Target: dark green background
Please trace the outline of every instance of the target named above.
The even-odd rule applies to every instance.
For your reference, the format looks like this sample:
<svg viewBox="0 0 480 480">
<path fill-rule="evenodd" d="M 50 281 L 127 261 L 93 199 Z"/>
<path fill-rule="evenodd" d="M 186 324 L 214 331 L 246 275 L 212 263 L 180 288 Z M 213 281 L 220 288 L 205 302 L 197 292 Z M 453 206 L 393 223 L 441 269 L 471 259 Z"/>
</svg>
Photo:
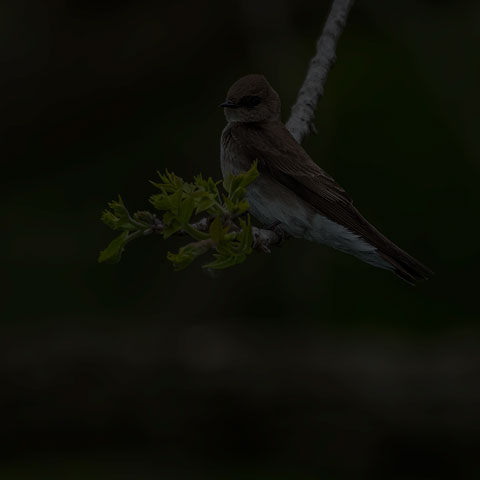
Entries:
<svg viewBox="0 0 480 480">
<path fill-rule="evenodd" d="M 2 479 L 76 478 L 375 479 L 479 478 L 475 447 L 480 430 L 478 265 L 478 197 L 480 142 L 480 34 L 478 1 L 425 1 L 381 2 L 358 0 L 349 18 L 316 120 L 318 132 L 304 143 L 312 157 L 344 186 L 364 215 L 389 237 L 436 272 L 432 279 L 414 289 L 395 277 L 335 251 L 302 241 L 291 241 L 268 256 L 255 254 L 245 263 L 212 279 L 197 265 L 175 274 L 164 257 L 181 242 L 149 238 L 133 243 L 118 266 L 97 265 L 96 257 L 113 236 L 98 220 L 104 206 L 120 192 L 130 210 L 146 208 L 156 170 L 170 169 L 187 179 L 200 172 L 219 179 L 219 137 L 225 121 L 219 105 L 232 81 L 247 73 L 264 73 L 282 98 L 285 121 L 302 82 L 330 3 L 325 1 L 262 1 L 200 2 L 17 0 L 0 5 L 3 199 L 1 363 Z"/>
</svg>

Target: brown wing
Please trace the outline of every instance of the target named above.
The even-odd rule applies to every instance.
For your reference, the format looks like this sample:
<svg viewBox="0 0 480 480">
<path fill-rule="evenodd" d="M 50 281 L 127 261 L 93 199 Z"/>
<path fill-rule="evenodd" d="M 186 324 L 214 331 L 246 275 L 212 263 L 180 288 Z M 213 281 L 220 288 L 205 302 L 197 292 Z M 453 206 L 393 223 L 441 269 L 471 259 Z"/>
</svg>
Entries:
<svg viewBox="0 0 480 480">
<path fill-rule="evenodd" d="M 347 195 L 344 189 L 330 176 L 315 163 L 311 159 L 305 151 L 294 139 L 281 122 L 266 124 L 261 128 L 244 124 L 234 127 L 231 132 L 235 140 L 248 154 L 252 158 L 257 158 L 260 163 L 259 168 L 266 168 L 274 177 L 285 175 L 289 178 L 295 179 L 303 185 L 327 200 L 350 204 L 351 200 Z"/>
<path fill-rule="evenodd" d="M 250 158 L 258 160 L 260 172 L 267 172 L 278 181 L 291 189 L 323 215 L 360 236 L 377 249 L 384 259 L 391 263 L 396 273 L 409 282 L 426 278 L 431 275 L 430 270 L 391 242 L 370 224 L 353 205 L 352 201 L 343 188 L 339 185 L 311 159 L 305 151 L 294 139 L 283 124 L 279 122 L 266 124 L 262 126 L 243 124 L 232 128 L 232 135 L 236 143 L 247 153 Z"/>
</svg>

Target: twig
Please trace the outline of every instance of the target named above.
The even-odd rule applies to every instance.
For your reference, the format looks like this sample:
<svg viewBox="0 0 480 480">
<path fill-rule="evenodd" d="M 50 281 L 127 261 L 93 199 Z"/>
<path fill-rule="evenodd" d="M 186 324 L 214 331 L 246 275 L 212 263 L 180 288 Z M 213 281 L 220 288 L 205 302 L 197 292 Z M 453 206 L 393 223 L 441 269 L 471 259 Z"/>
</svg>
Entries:
<svg viewBox="0 0 480 480">
<path fill-rule="evenodd" d="M 307 134 L 313 131 L 316 132 L 314 124 L 314 115 L 319 100 L 324 94 L 324 88 L 329 72 L 336 60 L 336 49 L 338 41 L 345 26 L 349 12 L 355 0 L 334 0 L 328 17 L 321 35 L 318 40 L 316 48 L 316 54 L 312 59 L 304 82 L 299 92 L 296 102 L 292 108 L 290 117 L 286 124 L 287 129 L 300 144 Z"/>
<path fill-rule="evenodd" d="M 283 242 L 284 238 L 274 230 L 252 227 L 252 231 L 254 240 L 253 244 L 253 248 L 258 251 L 264 253 L 270 253 L 269 247 L 273 245 L 278 245 Z M 208 232 L 209 226 L 211 222 L 211 218 L 206 217 L 196 222 L 191 224 L 192 227 L 202 232 Z M 150 235 L 151 233 L 162 234 L 164 227 L 163 223 L 160 219 L 155 218 L 152 228 L 142 233 Z M 186 235 L 187 233 L 182 230 L 176 234 Z"/>
</svg>

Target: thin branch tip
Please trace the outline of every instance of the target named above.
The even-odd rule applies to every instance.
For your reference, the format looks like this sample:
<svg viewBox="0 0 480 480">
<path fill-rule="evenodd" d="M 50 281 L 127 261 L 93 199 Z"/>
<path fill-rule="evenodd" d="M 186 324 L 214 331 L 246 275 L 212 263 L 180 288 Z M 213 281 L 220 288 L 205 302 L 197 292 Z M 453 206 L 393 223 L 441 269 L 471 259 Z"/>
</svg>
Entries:
<svg viewBox="0 0 480 480">
<path fill-rule="evenodd" d="M 310 63 L 303 85 L 300 89 L 296 102 L 292 108 L 290 117 L 286 124 L 287 128 L 295 139 L 300 143 L 312 131 L 316 133 L 316 129 L 310 129 L 313 124 L 315 111 L 319 100 L 324 94 L 324 88 L 329 72 L 336 61 L 336 50 L 339 39 L 345 27 L 348 15 L 352 7 L 355 0 L 333 0 L 332 6 L 321 35 L 317 41 L 316 52 Z"/>
</svg>

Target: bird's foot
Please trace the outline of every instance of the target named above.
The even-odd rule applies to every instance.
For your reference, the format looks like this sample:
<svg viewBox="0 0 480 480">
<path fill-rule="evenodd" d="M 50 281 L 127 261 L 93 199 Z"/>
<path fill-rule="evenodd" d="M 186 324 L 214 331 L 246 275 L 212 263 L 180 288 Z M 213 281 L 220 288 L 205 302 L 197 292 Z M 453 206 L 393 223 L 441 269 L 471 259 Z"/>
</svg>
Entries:
<svg viewBox="0 0 480 480">
<path fill-rule="evenodd" d="M 283 230 L 280 226 L 280 222 L 277 222 L 269 226 L 264 226 L 263 228 L 259 228 L 253 227 L 253 235 L 254 239 L 253 246 L 254 249 L 263 253 L 271 254 L 270 248 L 272 245 L 279 246 L 287 239 L 291 236 Z"/>
<path fill-rule="evenodd" d="M 271 225 L 267 227 L 268 229 L 272 231 L 277 235 L 279 239 L 277 243 L 277 245 L 281 245 L 288 239 L 292 237 L 286 232 L 282 229 L 280 221 L 276 221 L 278 222 L 275 222 Z"/>
</svg>

